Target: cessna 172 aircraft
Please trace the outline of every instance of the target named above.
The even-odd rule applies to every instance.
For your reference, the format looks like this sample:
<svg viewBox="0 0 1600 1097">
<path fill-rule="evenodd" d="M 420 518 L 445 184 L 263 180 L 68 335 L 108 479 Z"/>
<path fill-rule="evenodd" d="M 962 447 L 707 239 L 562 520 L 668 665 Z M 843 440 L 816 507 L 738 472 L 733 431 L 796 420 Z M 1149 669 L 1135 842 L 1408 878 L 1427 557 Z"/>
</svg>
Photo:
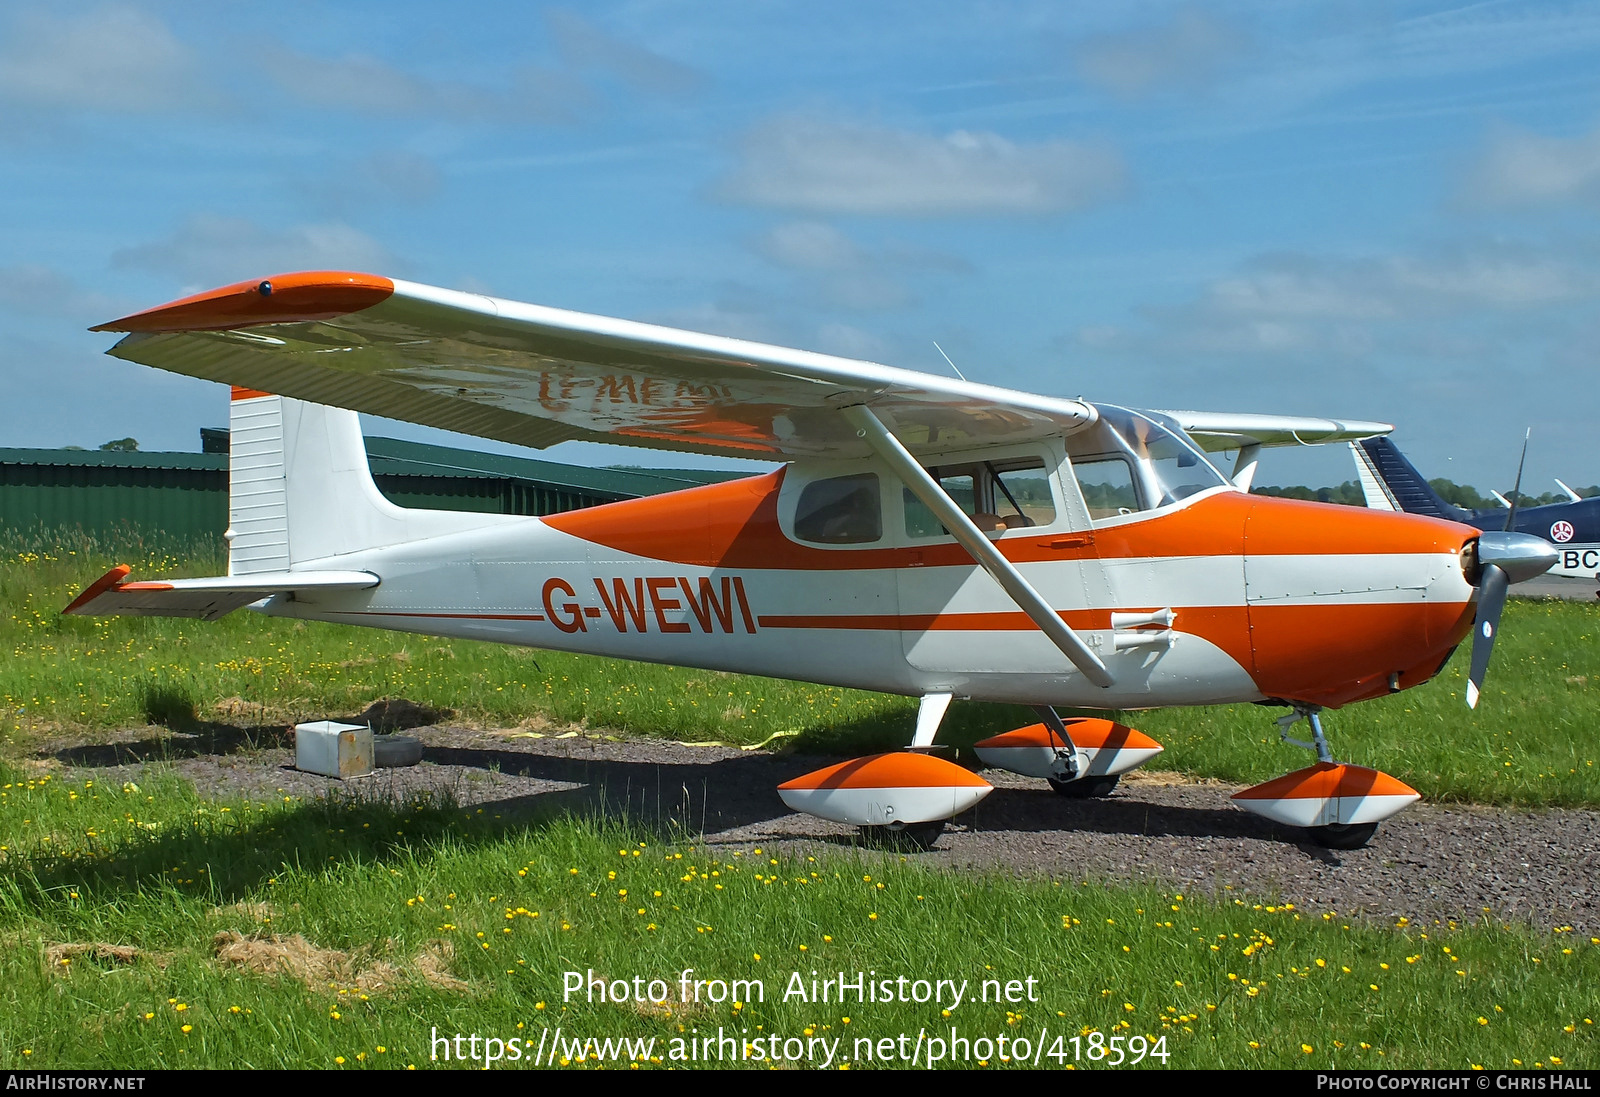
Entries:
<svg viewBox="0 0 1600 1097">
<path fill-rule="evenodd" d="M 1236 795 L 1236 803 L 1341 847 L 1356 846 L 1418 794 L 1380 771 L 1334 762 L 1318 713 L 1420 684 L 1435 675 L 1469 630 L 1476 630 L 1469 699 L 1476 702 L 1509 583 L 1544 572 L 1553 557 L 1547 542 L 1429 518 L 1253 496 L 1244 491 L 1260 446 L 1369 437 L 1387 425 L 1266 416 L 1151 412 L 1018 392 L 835 357 L 494 299 L 363 274 L 313 271 L 227 286 L 101 326 L 127 334 L 110 354 L 233 386 L 229 575 L 140 583 L 119 566 L 85 591 L 65 612 L 217 617 L 251 603 L 264 613 L 799 679 L 920 697 L 910 749 L 823 768 L 779 788 L 790 807 L 844 823 L 931 833 L 991 790 L 982 778 L 929 752 L 953 697 L 1032 704 L 1042 721 L 977 744 L 987 763 L 1041 778 L 1066 795 L 1099 795 L 1161 746 L 1110 719 L 1060 719 L 1054 706 L 1110 710 L 1261 701 L 1288 707 L 1280 735 L 1318 754 L 1315 765 Z M 777 472 L 542 518 L 403 509 L 373 487 L 356 411 L 537 447 L 578 439 L 783 461 Z M 1239 450 L 1231 480 L 1206 454 Z M 1312 741 L 1289 739 L 1288 728 L 1304 719 Z"/>
</svg>

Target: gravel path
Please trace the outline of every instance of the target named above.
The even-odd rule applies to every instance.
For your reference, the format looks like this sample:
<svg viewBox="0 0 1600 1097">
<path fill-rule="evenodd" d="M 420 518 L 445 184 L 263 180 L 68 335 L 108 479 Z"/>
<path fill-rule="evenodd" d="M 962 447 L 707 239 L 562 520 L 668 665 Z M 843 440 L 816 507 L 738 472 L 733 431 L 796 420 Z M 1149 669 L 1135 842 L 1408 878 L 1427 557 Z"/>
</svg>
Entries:
<svg viewBox="0 0 1600 1097">
<path fill-rule="evenodd" d="M 1418 804 L 1383 824 L 1366 849 L 1333 852 L 1311 842 L 1300 832 L 1240 811 L 1226 799 L 1236 788 L 1216 782 L 1188 782 L 1169 774 L 1131 774 L 1110 798 L 1068 801 L 1032 779 L 987 770 L 996 791 L 951 827 L 931 851 L 914 855 L 925 864 L 1076 878 L 1143 881 L 1261 901 L 1288 901 L 1308 910 L 1381 918 L 1518 920 L 1543 928 L 1569 925 L 1586 935 L 1600 932 L 1600 812 L 1568 810 L 1528 811 Z M 459 802 L 532 817 L 566 811 L 625 813 L 642 823 L 700 835 L 712 846 L 794 849 L 855 844 L 855 829 L 787 811 L 773 787 L 835 759 L 603 737 L 539 738 L 448 727 L 427 727 L 408 731 L 427 745 L 422 765 L 343 783 L 292 769 L 292 752 L 281 745 L 261 746 L 226 728 L 195 736 L 130 732 L 109 744 L 58 746 L 49 754 L 81 776 L 125 780 L 151 761 L 163 760 L 207 795 L 255 797 L 343 792 L 395 798 L 429 790 L 450 792 Z"/>
</svg>

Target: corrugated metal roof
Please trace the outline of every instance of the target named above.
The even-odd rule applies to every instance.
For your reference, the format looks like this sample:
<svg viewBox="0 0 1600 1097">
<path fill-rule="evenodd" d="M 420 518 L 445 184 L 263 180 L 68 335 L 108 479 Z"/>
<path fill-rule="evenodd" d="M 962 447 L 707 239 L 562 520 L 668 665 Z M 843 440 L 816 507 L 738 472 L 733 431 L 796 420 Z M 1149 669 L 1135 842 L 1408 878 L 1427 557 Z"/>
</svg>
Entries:
<svg viewBox="0 0 1600 1097">
<path fill-rule="evenodd" d="M 173 452 L 139 452 L 42 449 L 0 448 L 0 464 L 69 467 L 227 470 L 228 455 Z"/>
<path fill-rule="evenodd" d="M 372 474 L 383 476 L 421 476 L 472 479 L 514 479 L 560 488 L 573 488 L 618 497 L 651 495 L 739 478 L 747 473 L 705 469 L 593 468 L 513 456 L 478 452 L 381 437 L 365 438 Z M 0 465 L 142 469 L 228 470 L 227 454 L 206 453 L 0 448 Z"/>
<path fill-rule="evenodd" d="M 373 474 L 512 478 L 556 486 L 578 488 L 618 496 L 638 496 L 659 494 L 748 475 L 714 470 L 674 470 L 594 468 L 521 457 L 462 450 L 382 437 L 369 437 L 365 440 Z"/>
</svg>

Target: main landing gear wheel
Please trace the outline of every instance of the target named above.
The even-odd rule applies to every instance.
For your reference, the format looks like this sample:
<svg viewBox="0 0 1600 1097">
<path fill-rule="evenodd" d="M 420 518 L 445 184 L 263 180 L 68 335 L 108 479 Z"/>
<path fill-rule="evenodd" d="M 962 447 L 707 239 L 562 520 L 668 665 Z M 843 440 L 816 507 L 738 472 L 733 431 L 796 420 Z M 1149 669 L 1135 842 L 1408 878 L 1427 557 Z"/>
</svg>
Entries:
<svg viewBox="0 0 1600 1097">
<path fill-rule="evenodd" d="M 1308 832 L 1315 842 L 1327 848 L 1345 850 L 1358 849 L 1364 847 L 1375 833 L 1378 824 L 1374 822 L 1361 824 L 1332 824 L 1307 828 Z"/>
<path fill-rule="evenodd" d="M 1077 799 L 1107 797 L 1118 785 L 1121 775 L 1091 776 L 1071 781 L 1061 781 L 1054 777 L 1047 778 L 1051 788 L 1058 794 L 1065 797 Z"/>
<path fill-rule="evenodd" d="M 945 819 L 911 824 L 895 823 L 884 825 L 863 825 L 858 828 L 864 843 L 883 846 L 924 851 L 931 849 L 944 832 L 946 824 Z"/>
</svg>

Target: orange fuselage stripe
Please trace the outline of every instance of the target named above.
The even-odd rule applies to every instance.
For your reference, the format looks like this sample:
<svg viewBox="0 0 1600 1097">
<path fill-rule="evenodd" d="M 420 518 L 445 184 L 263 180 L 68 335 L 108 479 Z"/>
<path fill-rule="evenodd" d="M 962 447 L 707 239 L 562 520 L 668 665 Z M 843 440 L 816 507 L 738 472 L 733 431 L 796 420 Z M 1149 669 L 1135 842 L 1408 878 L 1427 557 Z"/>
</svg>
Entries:
<svg viewBox="0 0 1600 1097">
<path fill-rule="evenodd" d="M 1203 499 L 1187 507 L 1143 521 L 1096 529 L 1091 537 L 1010 534 L 995 543 L 1012 563 L 1100 559 L 1141 559 L 1165 557 L 1456 553 L 1477 531 L 1459 524 L 1416 516 L 1228 492 Z M 971 556 L 953 540 L 890 548 L 829 549 L 796 543 L 779 527 L 777 502 L 786 470 L 669 494 L 628 500 L 550 516 L 543 520 L 552 528 L 629 555 L 691 566 L 772 570 L 872 570 L 927 566 L 971 566 Z"/>
</svg>

